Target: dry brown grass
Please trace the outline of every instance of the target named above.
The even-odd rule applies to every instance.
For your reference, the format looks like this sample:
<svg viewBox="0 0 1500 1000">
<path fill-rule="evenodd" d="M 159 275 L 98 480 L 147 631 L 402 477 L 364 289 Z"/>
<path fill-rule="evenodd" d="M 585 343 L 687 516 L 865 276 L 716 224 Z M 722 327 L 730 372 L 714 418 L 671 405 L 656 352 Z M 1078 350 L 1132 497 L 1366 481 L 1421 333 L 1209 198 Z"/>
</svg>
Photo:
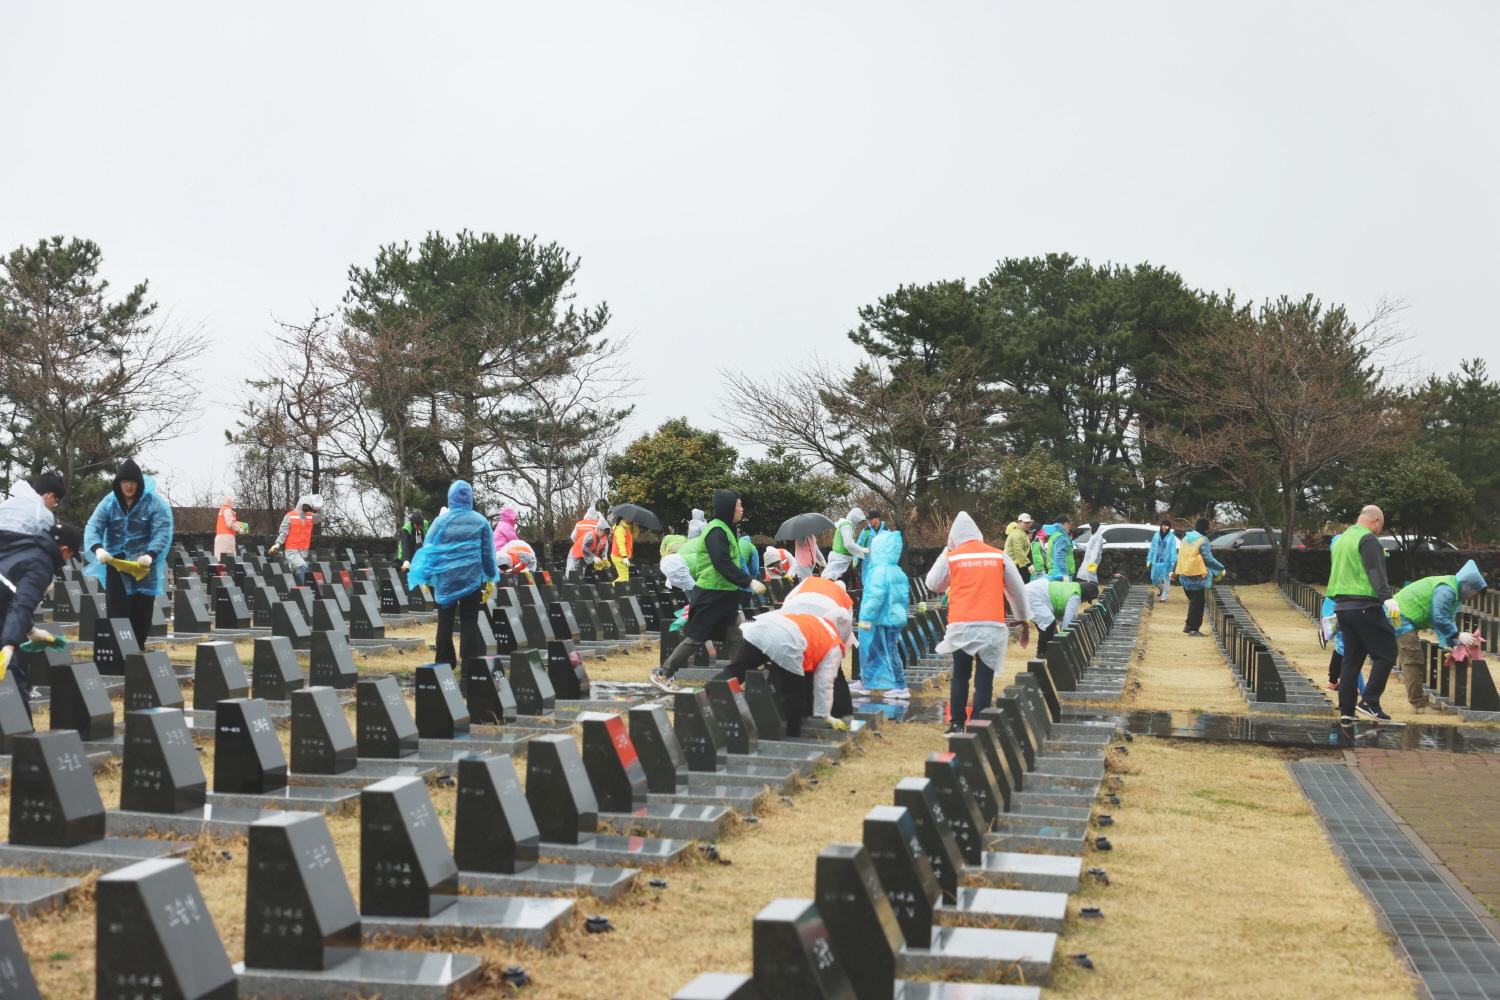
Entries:
<svg viewBox="0 0 1500 1000">
<path fill-rule="evenodd" d="M 1139 690 L 1128 684 L 1119 705 L 1122 710 L 1187 711 L 1221 713 L 1244 713 L 1248 709 L 1234 678 L 1212 638 L 1188 637 L 1182 630 L 1187 604 L 1176 589 L 1172 600 L 1165 605 L 1158 603 L 1145 613 L 1136 652 L 1144 657 L 1133 662 L 1131 679 L 1142 682 Z"/>
</svg>

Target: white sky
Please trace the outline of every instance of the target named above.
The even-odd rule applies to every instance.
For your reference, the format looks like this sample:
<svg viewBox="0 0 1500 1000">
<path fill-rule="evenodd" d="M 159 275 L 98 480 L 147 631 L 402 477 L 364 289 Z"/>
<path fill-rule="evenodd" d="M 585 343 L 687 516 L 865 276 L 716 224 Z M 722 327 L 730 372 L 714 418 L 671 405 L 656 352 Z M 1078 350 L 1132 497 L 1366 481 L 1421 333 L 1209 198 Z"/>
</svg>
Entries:
<svg viewBox="0 0 1500 1000">
<path fill-rule="evenodd" d="M 350 263 L 370 263 L 378 245 L 462 228 L 539 235 L 583 256 L 579 301 L 609 301 L 615 333 L 631 335 L 641 394 L 633 433 L 681 413 L 702 427 L 721 424 L 715 368 L 764 368 L 811 353 L 850 358 L 855 309 L 904 283 L 984 275 L 1000 257 L 1065 251 L 1095 260 L 1168 265 L 1193 285 L 1256 297 L 1311 292 L 1363 314 L 1381 297 L 1406 298 L 1418 363 L 1439 373 L 1476 354 L 1500 370 L 1491 296 L 1499 263 L 1500 9 L 1496 4 L 842 3 L 793 4 L 447 3 L 68 4 L 0 2 L 0 250 L 59 233 L 98 241 L 117 290 L 149 277 L 154 296 L 180 320 L 204 322 L 214 343 L 200 383 L 209 406 L 194 431 L 144 456 L 173 484 L 215 488 L 230 464 L 222 433 L 251 354 L 265 346 L 273 317 L 296 319 L 339 303 Z"/>
</svg>

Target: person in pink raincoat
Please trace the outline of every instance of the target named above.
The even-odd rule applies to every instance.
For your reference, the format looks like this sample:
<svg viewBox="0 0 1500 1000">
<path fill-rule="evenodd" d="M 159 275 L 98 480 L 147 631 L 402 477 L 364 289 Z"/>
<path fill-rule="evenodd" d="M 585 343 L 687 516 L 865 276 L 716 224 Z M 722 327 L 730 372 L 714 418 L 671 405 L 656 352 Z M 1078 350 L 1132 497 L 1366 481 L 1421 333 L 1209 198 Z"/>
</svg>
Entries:
<svg viewBox="0 0 1500 1000">
<path fill-rule="evenodd" d="M 494 548 L 498 554 L 508 543 L 518 540 L 519 536 L 515 526 L 518 518 L 518 512 L 513 508 L 508 506 L 503 508 L 497 517 L 493 533 Z"/>
</svg>

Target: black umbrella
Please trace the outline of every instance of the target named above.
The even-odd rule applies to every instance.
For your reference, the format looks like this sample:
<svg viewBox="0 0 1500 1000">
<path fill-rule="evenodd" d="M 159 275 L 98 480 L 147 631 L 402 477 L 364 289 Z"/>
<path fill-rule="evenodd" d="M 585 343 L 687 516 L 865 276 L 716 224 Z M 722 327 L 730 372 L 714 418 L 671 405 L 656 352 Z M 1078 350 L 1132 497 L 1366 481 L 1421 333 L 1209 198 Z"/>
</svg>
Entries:
<svg viewBox="0 0 1500 1000">
<path fill-rule="evenodd" d="M 804 513 L 793 517 L 784 522 L 775 536 L 775 540 L 795 540 L 816 535 L 835 527 L 835 522 L 821 513 Z"/>
<path fill-rule="evenodd" d="M 618 516 L 633 523 L 658 532 L 663 530 L 661 522 L 653 512 L 641 506 L 627 503 L 615 506 L 609 510 L 609 516 Z"/>
</svg>

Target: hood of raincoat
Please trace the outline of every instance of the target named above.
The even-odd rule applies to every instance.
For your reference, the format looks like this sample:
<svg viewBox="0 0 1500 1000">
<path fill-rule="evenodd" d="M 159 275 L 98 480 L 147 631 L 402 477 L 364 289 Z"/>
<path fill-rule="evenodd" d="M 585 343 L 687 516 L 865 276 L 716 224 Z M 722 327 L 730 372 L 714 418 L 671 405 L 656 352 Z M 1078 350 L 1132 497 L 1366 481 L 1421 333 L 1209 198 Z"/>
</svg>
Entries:
<svg viewBox="0 0 1500 1000">
<path fill-rule="evenodd" d="M 593 510 L 588 510 L 580 517 L 580 521 L 586 521 L 597 522 L 600 516 L 598 512 Z M 503 517 L 505 512 L 502 511 L 501 516 Z M 506 508 L 506 510 L 510 510 L 510 508 Z"/>
<path fill-rule="evenodd" d="M 983 535 L 973 518 L 965 511 L 960 511 L 955 517 L 948 536 L 948 546 L 950 550 L 962 544 L 973 541 L 983 541 Z"/>
<path fill-rule="evenodd" d="M 1194 530 L 1188 530 L 1184 536 L 1183 541 L 1185 544 L 1189 544 L 1205 538 L 1206 536 Z"/>
<path fill-rule="evenodd" d="M 705 512 L 700 509 L 692 509 L 691 514 L 691 519 L 687 529 L 686 536 L 689 539 L 696 538 L 703 531 L 706 526 Z"/>
<path fill-rule="evenodd" d="M 1455 575 L 1459 586 L 1459 595 L 1461 599 L 1470 597 L 1485 589 L 1487 584 L 1477 565 L 1473 560 L 1469 560 Z"/>
<path fill-rule="evenodd" d="M 514 525 L 518 519 L 518 513 L 514 508 L 507 506 L 501 510 L 498 516 L 498 520 Z"/>
<path fill-rule="evenodd" d="M 231 507 L 237 503 L 237 497 L 229 494 L 226 494 L 221 497 L 221 506 L 229 506 Z"/>
<path fill-rule="evenodd" d="M 1020 525 L 1020 521 L 1012 521 L 1005 529 L 1007 535 L 1013 531 L 1019 529 Z"/>
<path fill-rule="evenodd" d="M 847 515 L 847 518 L 851 523 L 856 524 L 866 520 L 866 516 L 862 509 L 856 506 L 851 508 Z"/>
<path fill-rule="evenodd" d="M 687 539 L 681 535 L 669 535 L 662 538 L 660 544 L 660 555 L 665 556 L 674 554 L 686 543 Z"/>
<path fill-rule="evenodd" d="M 294 509 L 300 513 L 305 508 L 310 508 L 315 506 L 313 495 L 309 494 L 299 496 Z"/>
<path fill-rule="evenodd" d="M 739 494 L 732 490 L 721 489 L 714 492 L 712 507 L 712 517 L 732 526 L 734 522 L 734 514 L 736 502 L 739 498 Z"/>
<path fill-rule="evenodd" d="M 121 464 L 112 484 L 112 491 L 123 509 L 128 506 L 126 498 L 121 489 L 121 485 L 124 481 L 133 480 L 138 484 L 137 495 L 131 503 L 137 502 L 148 492 L 145 479 L 137 463 L 132 459 L 127 459 Z"/>
<path fill-rule="evenodd" d="M 473 489 L 467 482 L 460 480 L 454 482 L 449 489 L 447 497 L 449 510 L 473 509 Z"/>
</svg>

